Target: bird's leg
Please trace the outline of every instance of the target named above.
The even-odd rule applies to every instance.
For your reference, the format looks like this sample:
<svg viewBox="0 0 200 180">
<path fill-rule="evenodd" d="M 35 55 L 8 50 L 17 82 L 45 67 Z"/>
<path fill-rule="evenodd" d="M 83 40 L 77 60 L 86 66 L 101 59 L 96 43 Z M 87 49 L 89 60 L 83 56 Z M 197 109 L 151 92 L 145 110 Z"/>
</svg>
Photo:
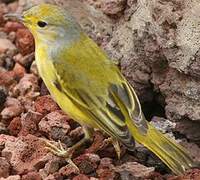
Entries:
<svg viewBox="0 0 200 180">
<path fill-rule="evenodd" d="M 115 150 L 118 157 L 118 159 L 120 159 L 121 151 L 119 143 L 117 139 L 113 137 L 108 137 L 110 138 L 105 139 L 105 142 L 111 143 L 114 147 Z"/>
<path fill-rule="evenodd" d="M 46 150 L 47 149 L 55 155 L 61 157 L 65 158 L 67 162 L 73 166 L 78 170 L 80 169 L 74 164 L 74 163 L 71 159 L 74 151 L 78 148 L 83 145 L 87 142 L 91 140 L 93 129 L 83 126 L 84 136 L 84 138 L 82 139 L 74 145 L 71 147 L 65 150 L 62 145 L 60 141 L 57 143 L 59 143 L 59 147 L 58 147 L 52 143 L 46 140 L 43 140 L 46 146 Z"/>
</svg>

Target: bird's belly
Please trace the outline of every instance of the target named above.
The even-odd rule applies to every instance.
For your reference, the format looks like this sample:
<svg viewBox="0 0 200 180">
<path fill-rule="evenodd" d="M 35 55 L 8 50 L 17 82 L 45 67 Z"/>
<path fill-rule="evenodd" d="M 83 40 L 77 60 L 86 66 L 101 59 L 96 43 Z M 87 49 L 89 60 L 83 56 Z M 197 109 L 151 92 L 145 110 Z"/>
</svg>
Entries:
<svg viewBox="0 0 200 180">
<path fill-rule="evenodd" d="M 52 63 L 47 61 L 42 63 L 39 61 L 38 63 L 36 60 L 38 68 L 40 76 L 41 76 L 46 86 L 54 100 L 55 100 L 62 110 L 79 123 L 83 125 L 85 124 L 90 126 L 96 128 L 95 122 L 93 120 L 86 116 L 86 114 L 79 109 L 65 94 L 56 87 L 54 82 L 55 78 L 54 68 Z"/>
</svg>

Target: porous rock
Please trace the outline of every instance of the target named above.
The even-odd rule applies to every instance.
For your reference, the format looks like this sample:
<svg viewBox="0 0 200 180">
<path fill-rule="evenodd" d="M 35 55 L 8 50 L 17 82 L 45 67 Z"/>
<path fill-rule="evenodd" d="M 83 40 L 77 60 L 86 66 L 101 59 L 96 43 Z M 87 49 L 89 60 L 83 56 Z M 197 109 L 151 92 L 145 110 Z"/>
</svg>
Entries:
<svg viewBox="0 0 200 180">
<path fill-rule="evenodd" d="M 26 135 L 28 136 L 23 136 L 15 139 L 14 141 L 8 139 L 5 143 L 5 147 L 2 151 L 2 156 L 6 158 L 8 160 L 12 167 L 13 171 L 17 173 L 18 174 L 22 174 L 26 172 L 32 171 L 36 171 L 40 169 L 52 158 L 52 154 L 47 153 L 47 151 L 44 147 L 44 142 L 38 138 L 32 135 Z"/>
</svg>

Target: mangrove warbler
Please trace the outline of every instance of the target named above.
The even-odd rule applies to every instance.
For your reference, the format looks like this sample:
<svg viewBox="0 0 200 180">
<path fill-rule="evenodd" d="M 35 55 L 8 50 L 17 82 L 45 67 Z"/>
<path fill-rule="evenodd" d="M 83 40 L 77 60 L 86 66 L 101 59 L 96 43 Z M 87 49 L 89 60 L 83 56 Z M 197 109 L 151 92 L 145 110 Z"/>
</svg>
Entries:
<svg viewBox="0 0 200 180">
<path fill-rule="evenodd" d="M 41 4 L 30 9 L 24 12 L 22 16 L 18 17 L 29 29 L 34 36 L 36 48 L 36 61 L 39 73 L 54 99 L 63 110 L 82 125 L 85 133 L 85 138 L 67 150 L 57 148 L 49 143 L 49 149 L 56 154 L 70 159 L 70 150 L 76 149 L 91 137 L 92 129 L 96 128 L 101 130 L 109 136 L 119 156 L 119 148 L 118 141 L 125 145 L 130 150 L 134 150 L 134 139 L 145 146 L 152 151 L 176 174 L 181 174 L 187 169 L 194 165 L 193 161 L 187 153 L 185 149 L 172 140 L 161 133 L 153 127 L 146 121 L 141 109 L 138 99 L 133 89 L 114 64 L 110 60 L 106 54 L 96 44 L 96 43 L 85 34 L 75 20 L 64 10 L 58 6 L 47 4 Z"/>
</svg>

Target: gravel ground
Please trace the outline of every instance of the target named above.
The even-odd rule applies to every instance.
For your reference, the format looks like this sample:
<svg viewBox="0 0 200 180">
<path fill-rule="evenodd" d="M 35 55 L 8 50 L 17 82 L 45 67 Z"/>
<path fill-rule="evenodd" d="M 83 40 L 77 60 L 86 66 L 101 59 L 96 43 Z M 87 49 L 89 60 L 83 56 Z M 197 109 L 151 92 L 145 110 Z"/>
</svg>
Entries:
<svg viewBox="0 0 200 180">
<path fill-rule="evenodd" d="M 44 84 L 38 74 L 34 59 L 34 41 L 32 35 L 24 26 L 17 22 L 3 20 L 3 14 L 20 10 L 24 4 L 17 1 L 2 0 L 0 3 L 0 116 L 0 180 L 61 180 L 65 179 L 82 180 L 94 180 L 98 179 L 102 180 L 123 179 L 121 180 L 142 179 L 152 179 L 160 180 L 164 179 L 175 180 L 179 180 L 200 179 L 200 169 L 194 169 L 186 172 L 184 176 L 178 177 L 173 175 L 167 167 L 154 155 L 145 148 L 138 145 L 134 152 L 129 152 L 122 146 L 122 157 L 119 161 L 112 146 L 104 141 L 105 137 L 101 132 L 96 131 L 94 135 L 93 142 L 80 149 L 79 151 L 74 153 L 73 160 L 80 170 L 78 173 L 75 168 L 71 166 L 63 159 L 55 156 L 47 151 L 43 142 L 42 138 L 57 142 L 59 140 L 62 142 L 64 147 L 68 147 L 72 145 L 83 137 L 82 128 L 59 108 L 57 104 L 54 102 Z M 110 18 L 108 25 L 114 23 L 116 18 L 120 17 L 125 7 L 126 1 L 121 0 L 117 1 L 111 0 L 105 0 L 101 5 L 101 11 Z M 154 116 L 152 122 L 158 128 L 174 138 L 174 123 L 162 117 L 158 117 Z M 192 150 L 192 155 L 199 159 L 199 148 L 196 140 L 192 135 L 193 141 L 189 142 L 178 134 L 176 138 L 180 136 L 183 145 Z M 95 41 L 103 47 L 110 38 L 103 35 L 98 37 L 94 32 L 90 33 L 90 27 L 86 30 Z M 84 1 L 98 9 L 100 5 L 97 1 Z M 110 25 L 105 28 L 109 31 Z"/>
</svg>

